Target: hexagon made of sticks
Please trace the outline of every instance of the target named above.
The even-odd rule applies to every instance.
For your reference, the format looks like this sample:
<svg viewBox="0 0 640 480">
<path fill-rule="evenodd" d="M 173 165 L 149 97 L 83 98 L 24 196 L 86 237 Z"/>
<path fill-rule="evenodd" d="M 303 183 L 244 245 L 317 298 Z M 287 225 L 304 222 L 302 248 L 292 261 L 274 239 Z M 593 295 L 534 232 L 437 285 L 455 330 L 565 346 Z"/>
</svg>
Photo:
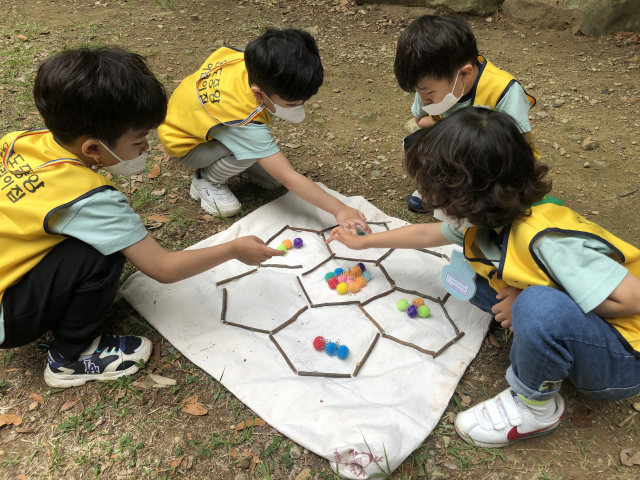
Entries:
<svg viewBox="0 0 640 480">
<path fill-rule="evenodd" d="M 424 251 L 409 249 L 396 249 L 380 262 L 393 281 L 395 286 L 424 293 L 436 298 L 443 298 L 447 293 L 440 280 L 440 272 L 443 267 L 449 264 L 448 258 L 437 249 L 429 249 Z M 428 264 L 428 268 L 422 268 L 419 266 Z"/>
<path fill-rule="evenodd" d="M 334 258 L 310 273 L 299 277 L 313 305 L 317 305 L 327 303 L 341 303 L 358 301 L 363 302 L 374 296 L 391 289 L 391 284 L 387 279 L 381 269 L 375 266 L 373 261 L 362 262 L 371 276 L 370 281 L 361 289 L 356 293 L 347 292 L 346 294 L 340 295 L 337 290 L 331 289 L 325 279 L 325 275 L 330 272 L 334 272 L 336 268 L 341 268 L 346 271 L 350 270 L 357 262 Z"/>
<path fill-rule="evenodd" d="M 274 337 L 298 372 L 319 372 L 351 375 L 371 345 L 378 331 L 360 310 L 356 304 L 345 306 L 331 306 L 307 309 L 292 323 L 275 334 Z M 313 345 L 313 341 L 317 336 L 345 345 L 349 348 L 349 354 L 346 359 L 342 360 L 335 356 L 328 355 L 325 350 L 317 351 Z"/>
<path fill-rule="evenodd" d="M 302 248 L 292 248 L 283 256 L 275 256 L 262 264 L 267 266 L 275 264 L 292 266 L 301 265 L 300 269 L 290 269 L 289 273 L 296 275 L 313 267 L 325 259 L 330 255 L 329 250 L 325 245 L 323 236 L 313 232 L 301 231 L 296 231 L 288 228 L 279 233 L 269 241 L 268 246 L 275 248 L 282 244 L 283 240 L 290 240 L 292 243 L 296 238 L 300 238 L 303 242 Z M 264 267 L 267 268 L 277 268 L 275 267 Z"/>
<path fill-rule="evenodd" d="M 294 274 L 290 270 L 274 268 L 260 268 L 257 272 L 229 282 L 221 286 L 227 289 L 225 321 L 270 332 L 289 319 L 299 310 L 308 304 Z M 291 295 L 291 291 L 295 292 L 295 296 Z"/>
</svg>

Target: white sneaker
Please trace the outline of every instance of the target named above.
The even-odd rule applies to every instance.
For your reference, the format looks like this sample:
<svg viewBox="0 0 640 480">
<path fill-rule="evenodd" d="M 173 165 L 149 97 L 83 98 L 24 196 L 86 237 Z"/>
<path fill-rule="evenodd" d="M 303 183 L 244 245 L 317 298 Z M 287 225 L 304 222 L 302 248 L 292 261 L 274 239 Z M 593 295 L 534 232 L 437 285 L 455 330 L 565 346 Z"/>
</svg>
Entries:
<svg viewBox="0 0 640 480">
<path fill-rule="evenodd" d="M 492 448 L 505 446 L 520 440 L 550 433 L 558 426 L 565 411 L 565 404 L 563 398 L 559 395 L 555 396 L 556 409 L 554 414 L 541 420 L 536 418 L 525 402 L 514 392 L 509 388 L 493 398 L 485 401 L 463 412 L 458 413 L 454 422 L 455 429 L 462 439 L 468 443 L 483 447 Z"/>
<path fill-rule="evenodd" d="M 224 217 L 228 217 L 236 215 L 240 212 L 242 206 L 238 200 L 228 187 L 226 183 L 215 185 L 203 178 L 198 178 L 199 171 L 195 171 L 190 189 L 190 194 L 193 199 L 201 201 L 201 206 L 204 210 L 213 215 L 220 215 Z"/>
</svg>

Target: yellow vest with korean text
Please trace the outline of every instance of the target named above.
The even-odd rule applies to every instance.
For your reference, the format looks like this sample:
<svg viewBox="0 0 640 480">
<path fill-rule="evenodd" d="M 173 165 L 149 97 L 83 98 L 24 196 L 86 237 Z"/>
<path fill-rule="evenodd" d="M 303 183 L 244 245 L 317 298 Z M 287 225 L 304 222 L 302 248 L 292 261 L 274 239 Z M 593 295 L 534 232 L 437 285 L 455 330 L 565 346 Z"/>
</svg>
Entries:
<svg viewBox="0 0 640 480">
<path fill-rule="evenodd" d="M 475 241 L 475 237 L 479 227 L 475 226 L 465 230 L 464 239 L 464 255 L 477 274 L 487 279 L 492 288 L 498 292 L 509 286 L 522 289 L 532 286 L 547 286 L 559 289 L 563 287 L 554 282 L 543 264 L 534 252 L 533 246 L 538 239 L 549 233 L 559 233 L 596 239 L 608 246 L 611 251 L 610 257 L 624 266 L 633 275 L 640 278 L 640 249 L 629 244 L 568 208 L 561 205 L 559 200 L 548 198 L 531 207 L 531 215 L 514 221 L 505 232 L 501 258 L 497 266 L 486 258 Z M 626 348 L 640 359 L 640 314 L 629 317 L 606 318 Z"/>
<path fill-rule="evenodd" d="M 244 59 L 244 52 L 227 47 L 222 47 L 211 54 L 199 70 L 183 80 L 173 93 L 169 102 L 167 115 L 164 122 L 158 129 L 159 136 L 167 151 L 174 157 L 182 157 L 198 145 L 212 140 L 211 130 L 225 126 L 234 127 L 255 123 L 271 124 L 271 117 L 263 104 L 258 104 L 251 90 Z"/>
<path fill-rule="evenodd" d="M 50 233 L 48 222 L 54 213 L 100 190 L 116 188 L 108 179 L 90 170 L 76 157 L 59 145 L 48 130 L 34 130 L 23 132 L 13 132 L 0 140 L 0 154 L 2 158 L 0 165 L 0 253 L 0 302 L 5 291 L 19 280 L 39 263 L 52 249 L 67 237 Z"/>
</svg>

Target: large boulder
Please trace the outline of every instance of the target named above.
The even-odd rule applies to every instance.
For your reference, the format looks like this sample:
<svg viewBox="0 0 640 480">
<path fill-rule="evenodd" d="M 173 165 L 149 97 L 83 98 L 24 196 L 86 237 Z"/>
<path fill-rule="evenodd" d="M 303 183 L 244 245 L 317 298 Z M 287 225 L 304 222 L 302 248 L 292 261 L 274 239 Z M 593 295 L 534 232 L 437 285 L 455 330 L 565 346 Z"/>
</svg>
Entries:
<svg viewBox="0 0 640 480">
<path fill-rule="evenodd" d="M 356 0 L 356 4 L 374 3 L 397 4 L 409 6 L 417 6 L 430 8 L 437 7 L 442 7 L 447 10 L 454 12 L 472 14 L 484 16 L 494 13 L 500 6 L 504 0 L 381 0 Z"/>
<path fill-rule="evenodd" d="M 570 29 L 577 33 L 594 36 L 621 31 L 640 31 L 640 0 L 505 0 L 502 9 L 505 16 L 515 23 L 542 28 Z"/>
</svg>

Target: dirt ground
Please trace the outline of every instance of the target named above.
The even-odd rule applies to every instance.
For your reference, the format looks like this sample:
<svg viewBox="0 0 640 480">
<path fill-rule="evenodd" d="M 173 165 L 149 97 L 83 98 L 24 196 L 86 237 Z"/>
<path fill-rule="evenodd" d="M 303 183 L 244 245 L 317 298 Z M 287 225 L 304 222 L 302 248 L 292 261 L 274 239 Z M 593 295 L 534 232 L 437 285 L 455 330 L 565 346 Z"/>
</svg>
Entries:
<svg viewBox="0 0 640 480">
<path fill-rule="evenodd" d="M 306 121 L 296 126 L 275 120 L 274 135 L 296 170 L 347 195 L 362 195 L 388 214 L 413 222 L 431 221 L 430 217 L 408 213 L 403 199 L 414 189 L 401 170 L 401 146 L 413 96 L 398 89 L 392 70 L 395 43 L 402 27 L 429 10 L 385 5 L 357 6 L 345 0 L 149 1 L 3 0 L 0 4 L 0 136 L 14 130 L 42 126 L 29 92 L 38 64 L 43 58 L 62 49 L 85 45 L 117 44 L 144 55 L 170 91 L 216 48 L 224 44 L 243 46 L 268 26 L 305 28 L 316 36 L 322 54 L 326 80 L 318 95 L 308 103 Z M 157 358 L 145 370 L 178 381 L 175 386 L 157 390 L 145 389 L 145 373 L 116 383 L 96 384 L 65 390 L 51 390 L 42 379 L 46 355 L 33 345 L 0 352 L 0 413 L 20 416 L 22 424 L 0 426 L 0 478 L 39 479 L 307 479 L 335 478 L 326 461 L 289 441 L 269 426 L 233 429 L 240 422 L 256 417 L 210 376 L 193 366 L 122 300 L 114 305 L 110 326 L 113 332 L 146 335 L 156 341 Z M 640 176 L 640 47 L 624 43 L 624 34 L 595 39 L 511 24 L 496 14 L 491 21 L 470 17 L 482 54 L 517 77 L 539 103 L 530 113 L 536 143 L 555 183 L 552 194 L 565 200 L 567 205 L 633 244 L 640 245 Z M 640 416 L 635 416 L 633 399 L 616 402 L 594 401 L 579 394 L 567 381 L 562 391 L 567 401 L 567 416 L 555 433 L 498 450 L 471 447 L 458 440 L 451 423 L 454 414 L 504 390 L 510 340 L 505 330 L 497 330 L 465 374 L 440 424 L 396 472 L 380 472 L 384 479 L 463 478 L 490 480 L 640 479 L 640 466 L 623 466 L 619 454 L 626 448 L 640 449 Z M 151 158 L 145 173 L 131 179 L 115 178 L 158 241 L 168 249 L 182 249 L 228 227 L 234 220 L 208 217 L 189 196 L 190 171 L 170 161 L 153 133 Z M 284 193 L 260 190 L 240 176 L 230 186 L 244 205 L 241 216 Z M 208 413 L 202 417 L 189 414 L 194 395 Z M 585 407 L 593 414 L 591 426 L 577 426 Z"/>
</svg>

